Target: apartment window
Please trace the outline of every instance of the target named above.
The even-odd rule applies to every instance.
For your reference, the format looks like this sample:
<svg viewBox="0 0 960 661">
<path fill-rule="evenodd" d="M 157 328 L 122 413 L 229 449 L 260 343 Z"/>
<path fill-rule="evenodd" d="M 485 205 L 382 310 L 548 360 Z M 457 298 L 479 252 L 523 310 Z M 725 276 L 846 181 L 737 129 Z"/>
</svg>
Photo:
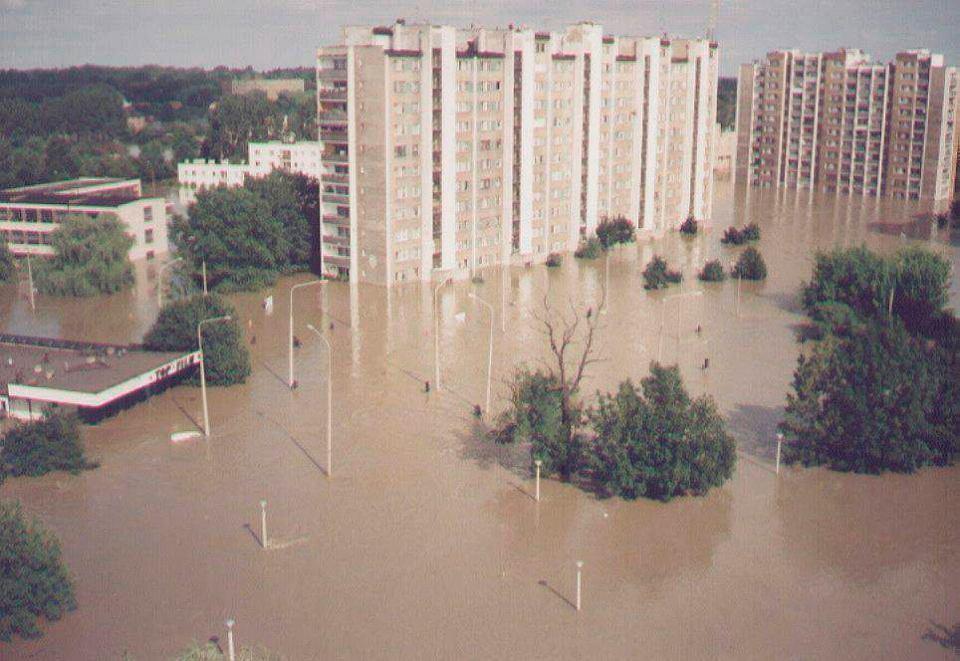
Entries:
<svg viewBox="0 0 960 661">
<path fill-rule="evenodd" d="M 149 222 L 153 220 L 153 211 L 152 207 L 148 206 L 143 208 L 143 218 L 144 222 Z"/>
<path fill-rule="evenodd" d="M 150 229 L 146 229 L 144 235 L 144 239 L 145 243 L 149 244 L 153 243 L 154 237 L 154 232 L 152 228 Z"/>
</svg>

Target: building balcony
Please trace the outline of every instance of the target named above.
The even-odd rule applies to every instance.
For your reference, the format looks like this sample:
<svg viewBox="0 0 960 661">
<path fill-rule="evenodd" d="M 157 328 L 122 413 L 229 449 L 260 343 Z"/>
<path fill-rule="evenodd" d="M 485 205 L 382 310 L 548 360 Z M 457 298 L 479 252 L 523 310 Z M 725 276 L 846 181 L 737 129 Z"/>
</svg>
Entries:
<svg viewBox="0 0 960 661">
<path fill-rule="evenodd" d="M 332 152 L 328 153 L 324 153 L 321 158 L 323 162 L 336 163 L 340 163 L 344 164 L 349 162 L 349 154 L 340 152 Z"/>
<path fill-rule="evenodd" d="M 324 129 L 320 129 L 320 138 L 323 143 L 342 143 L 346 144 L 348 141 L 348 134 L 346 130 Z"/>
<path fill-rule="evenodd" d="M 324 192 L 322 195 L 322 201 L 326 203 L 339 204 L 349 204 L 349 195 L 347 194 L 330 193 Z"/>
<path fill-rule="evenodd" d="M 350 256 L 330 255 L 323 254 L 322 258 L 324 263 L 328 265 L 347 268 L 350 268 Z"/>
<path fill-rule="evenodd" d="M 324 235 L 322 240 L 324 244 L 347 247 L 349 247 L 350 243 L 350 236 L 330 235 Z"/>
<path fill-rule="evenodd" d="M 323 182 L 345 184 L 349 184 L 349 174 L 345 173 L 324 173 L 321 178 Z"/>
<path fill-rule="evenodd" d="M 318 78 L 323 81 L 347 81 L 348 77 L 348 73 L 346 69 L 339 69 L 330 67 L 332 68 L 323 68 L 318 70 Z"/>
<path fill-rule="evenodd" d="M 326 101 L 347 101 L 347 89 L 323 88 L 318 89 L 318 98 L 321 102 Z"/>
</svg>

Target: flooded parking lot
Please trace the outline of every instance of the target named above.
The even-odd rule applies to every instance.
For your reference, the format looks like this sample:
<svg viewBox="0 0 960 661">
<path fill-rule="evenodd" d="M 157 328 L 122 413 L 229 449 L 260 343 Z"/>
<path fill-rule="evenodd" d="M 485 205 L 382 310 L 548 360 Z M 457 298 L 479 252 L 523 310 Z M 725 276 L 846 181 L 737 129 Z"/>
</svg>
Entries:
<svg viewBox="0 0 960 661">
<path fill-rule="evenodd" d="M 925 634 L 960 624 L 960 468 L 928 469 L 914 475 L 856 476 L 815 469 L 773 470 L 774 435 L 796 361 L 797 291 L 818 248 L 864 244 L 887 252 L 906 242 L 924 242 L 958 265 L 958 245 L 926 226 L 902 225 L 915 209 L 888 201 L 837 199 L 795 192 L 745 191 L 718 184 L 714 226 L 693 240 L 670 236 L 612 250 L 608 262 L 566 259 L 563 267 L 485 271 L 483 284 L 455 283 L 440 290 L 442 391 L 424 392 L 423 381 L 433 379 L 433 289 L 425 285 L 387 289 L 334 283 L 297 292 L 297 391 L 286 387 L 288 287 L 309 278 L 285 279 L 273 291 L 236 296 L 255 370 L 245 386 L 210 390 L 211 439 L 173 444 L 170 434 L 195 428 L 201 410 L 199 389 L 179 386 L 85 430 L 88 453 L 102 465 L 81 475 L 9 480 L 0 489 L 0 497 L 18 499 L 58 534 L 76 583 L 79 609 L 45 628 L 44 638 L 0 646 L 2 658 L 119 659 L 126 650 L 138 659 L 168 658 L 191 641 L 223 635 L 225 619 L 235 618 L 238 643 L 266 645 L 292 659 L 339 658 L 943 658 L 951 652 Z M 543 357 L 543 338 L 535 318 L 543 299 L 595 307 L 605 282 L 610 292 L 598 344 L 601 361 L 589 373 L 583 395 L 645 376 L 650 361 L 679 362 L 690 391 L 714 396 L 738 440 L 739 462 L 733 479 L 707 496 L 664 503 L 598 499 L 569 485 L 546 481 L 536 504 L 523 448 L 496 448 L 470 410 L 484 399 L 490 313 L 466 294 L 473 291 L 494 307 L 493 409 L 503 408 L 507 379 L 518 364 Z M 12 286 L 0 289 L 0 331 L 110 342 L 138 342 L 157 314 L 152 280 L 144 269 L 136 292 L 92 301 L 62 301 L 40 297 L 35 314 Z M 763 284 L 731 282 L 701 285 L 693 276 L 704 260 L 719 257 L 727 264 L 739 251 L 718 244 L 724 226 L 757 221 L 770 274 Z M 656 252 L 684 270 L 689 297 L 664 299 L 681 291 L 645 292 L 639 272 Z M 305 323 L 324 329 L 333 347 L 333 477 L 326 476 L 326 354 Z M 573 609 L 576 561 L 583 560 L 583 611 Z M 267 499 L 270 549 L 260 548 L 260 499 Z M 951 304 L 960 303 L 960 283 L 955 269 Z M 277 302 L 272 316 L 260 304 L 271 292 Z"/>
</svg>

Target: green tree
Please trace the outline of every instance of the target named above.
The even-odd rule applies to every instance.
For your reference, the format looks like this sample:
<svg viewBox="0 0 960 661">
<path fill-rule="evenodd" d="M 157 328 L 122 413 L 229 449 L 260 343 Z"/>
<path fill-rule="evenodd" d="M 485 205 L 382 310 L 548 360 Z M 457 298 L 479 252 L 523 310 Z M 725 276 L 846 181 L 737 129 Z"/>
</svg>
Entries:
<svg viewBox="0 0 960 661">
<path fill-rule="evenodd" d="M 205 371 L 208 384 L 217 385 L 230 385 L 244 382 L 251 370 L 249 352 L 243 343 L 238 319 L 234 308 L 218 296 L 212 294 L 208 296 L 198 295 L 175 301 L 164 306 L 154 324 L 144 338 L 144 345 L 148 350 L 163 351 L 194 351 L 198 349 L 197 326 L 201 320 L 228 315 L 232 317 L 231 321 L 208 324 L 203 327 L 203 347 L 205 358 Z"/>
<path fill-rule="evenodd" d="M 304 270 L 310 268 L 311 246 L 311 221 L 318 221 L 316 204 L 318 190 L 314 185 L 312 197 L 309 193 L 310 179 L 301 175 L 290 175 L 275 170 L 268 176 L 250 180 L 245 184 L 246 188 L 267 202 L 271 217 L 281 222 L 283 245 L 279 247 L 280 271 L 287 272 L 295 269 Z M 315 217 L 308 217 L 312 213 Z"/>
<path fill-rule="evenodd" d="M 869 323 L 853 328 L 841 335 L 830 335 L 815 345 L 808 356 L 801 355 L 794 376 L 792 392 L 788 394 L 785 419 L 781 426 L 786 440 L 784 456 L 788 462 L 800 461 L 806 465 L 824 464 L 838 470 L 871 473 L 886 471 L 911 472 L 924 465 L 953 463 L 960 448 L 960 379 L 957 375 L 960 362 L 935 345 L 929 345 L 912 336 L 897 319 L 887 323 Z"/>
<path fill-rule="evenodd" d="M 252 93 L 238 96 L 228 95 L 222 97 L 210 114 L 210 132 L 201 152 L 206 158 L 226 159 L 246 159 L 248 142 L 265 140 L 271 138 L 278 138 L 282 124 L 282 119 L 274 105 L 269 102 L 263 93 Z"/>
<path fill-rule="evenodd" d="M 57 620 L 66 612 L 77 607 L 72 582 L 61 560 L 59 541 L 35 519 L 26 519 L 18 502 L 0 502 L 0 640 L 9 641 L 15 634 L 24 638 L 40 637 L 38 619 Z"/>
<path fill-rule="evenodd" d="M 760 252 L 754 246 L 748 246 L 740 255 L 732 271 L 732 275 L 746 280 L 764 280 L 767 276 L 767 267 Z"/>
<path fill-rule="evenodd" d="M 669 270 L 667 263 L 661 256 L 655 255 L 652 260 L 648 263 L 643 272 L 644 288 L 648 290 L 654 290 L 667 287 L 671 283 L 679 283 L 682 278 L 681 272 Z"/>
<path fill-rule="evenodd" d="M 701 281 L 708 282 L 722 282 L 727 278 L 720 260 L 709 260 L 704 265 L 700 272 L 698 273 L 698 277 Z"/>
<path fill-rule="evenodd" d="M 631 222 L 622 216 L 611 219 L 605 219 L 597 225 L 595 234 L 602 247 L 606 249 L 618 244 L 631 243 L 635 241 L 635 230 Z"/>
<path fill-rule="evenodd" d="M 176 172 L 171 162 L 167 160 L 167 148 L 160 140 L 151 140 L 142 146 L 137 160 L 141 177 L 152 183 L 175 176 Z"/>
<path fill-rule="evenodd" d="M 95 463 L 89 462 L 85 457 L 78 418 L 74 415 L 58 412 L 46 415 L 43 419 L 12 427 L 0 440 L 0 475 L 17 476 L 38 476 L 55 471 L 67 471 L 75 474 L 80 471 L 96 467 Z"/>
<path fill-rule="evenodd" d="M 735 445 L 712 399 L 705 396 L 692 400 L 684 388 L 678 367 L 665 367 L 653 362 L 650 375 L 641 382 L 642 394 L 630 380 L 622 382 L 616 394 L 598 394 L 598 404 L 587 413 L 595 435 L 587 451 L 592 477 L 607 493 L 630 499 L 645 497 L 667 501 L 677 496 L 706 493 L 710 488 L 722 485 L 732 474 L 736 463 Z"/>
<path fill-rule="evenodd" d="M 195 642 L 175 657 L 175 661 L 222 661 L 227 657 L 216 644 L 209 642 L 202 644 Z M 279 661 L 283 658 L 277 653 L 262 647 L 240 646 L 237 650 L 236 658 L 240 661 Z"/>
<path fill-rule="evenodd" d="M 575 258 L 582 259 L 597 259 L 603 250 L 603 247 L 599 239 L 595 236 L 591 236 L 581 241 L 574 253 Z"/>
<path fill-rule="evenodd" d="M 114 215 L 102 215 L 96 218 L 74 215 L 67 217 L 61 225 L 51 233 L 51 243 L 55 251 L 53 256 L 40 264 L 36 271 L 36 281 L 39 290 L 47 294 L 65 296 L 90 296 L 98 294 L 111 294 L 127 288 L 134 283 L 134 271 L 128 253 L 133 244 L 133 238 L 127 235 L 121 222 Z"/>
<path fill-rule="evenodd" d="M 802 288 L 801 299 L 806 312 L 815 319 L 821 318 L 821 308 L 827 304 L 838 303 L 848 306 L 858 314 L 870 319 L 879 319 L 892 310 L 912 329 L 924 328 L 935 321 L 948 298 L 951 266 L 942 256 L 919 247 L 905 248 L 892 256 L 884 257 L 862 246 L 857 248 L 836 249 L 828 253 L 821 252 L 816 255 L 812 278 Z"/>
<path fill-rule="evenodd" d="M 6 241 L 0 241 L 0 282 L 7 282 L 13 279 L 16 273 L 14 258 L 8 246 Z"/>
<path fill-rule="evenodd" d="M 699 226 L 697 221 L 691 215 L 681 224 L 679 230 L 682 234 L 692 236 L 698 233 Z"/>
</svg>

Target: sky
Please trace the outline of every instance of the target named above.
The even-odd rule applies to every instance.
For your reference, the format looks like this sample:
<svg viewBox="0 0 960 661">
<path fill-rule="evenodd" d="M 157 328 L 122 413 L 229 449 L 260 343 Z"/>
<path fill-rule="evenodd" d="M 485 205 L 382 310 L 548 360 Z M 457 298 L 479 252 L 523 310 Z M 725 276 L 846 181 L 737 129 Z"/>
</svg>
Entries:
<svg viewBox="0 0 960 661">
<path fill-rule="evenodd" d="M 607 33 L 649 35 L 700 36 L 706 31 L 711 0 L 551 0 L 400 0 L 396 2 L 367 0 L 0 0 L 0 68 L 48 68 L 83 64 L 120 65 L 154 64 L 212 67 L 218 65 L 264 69 L 291 66 L 313 66 L 316 46 L 337 43 L 341 25 L 392 23 L 395 18 L 458 25 L 490 25 L 523 24 L 536 29 L 554 29 L 571 22 L 590 20 L 603 24 Z M 860 48 L 882 61 L 901 49 L 924 48 L 945 54 L 948 64 L 960 65 L 960 0 L 722 0 L 716 34 L 721 47 L 722 75 L 735 75 L 737 65 L 763 56 L 769 50 L 794 47 L 810 51 L 830 50 L 840 46 Z"/>
</svg>

